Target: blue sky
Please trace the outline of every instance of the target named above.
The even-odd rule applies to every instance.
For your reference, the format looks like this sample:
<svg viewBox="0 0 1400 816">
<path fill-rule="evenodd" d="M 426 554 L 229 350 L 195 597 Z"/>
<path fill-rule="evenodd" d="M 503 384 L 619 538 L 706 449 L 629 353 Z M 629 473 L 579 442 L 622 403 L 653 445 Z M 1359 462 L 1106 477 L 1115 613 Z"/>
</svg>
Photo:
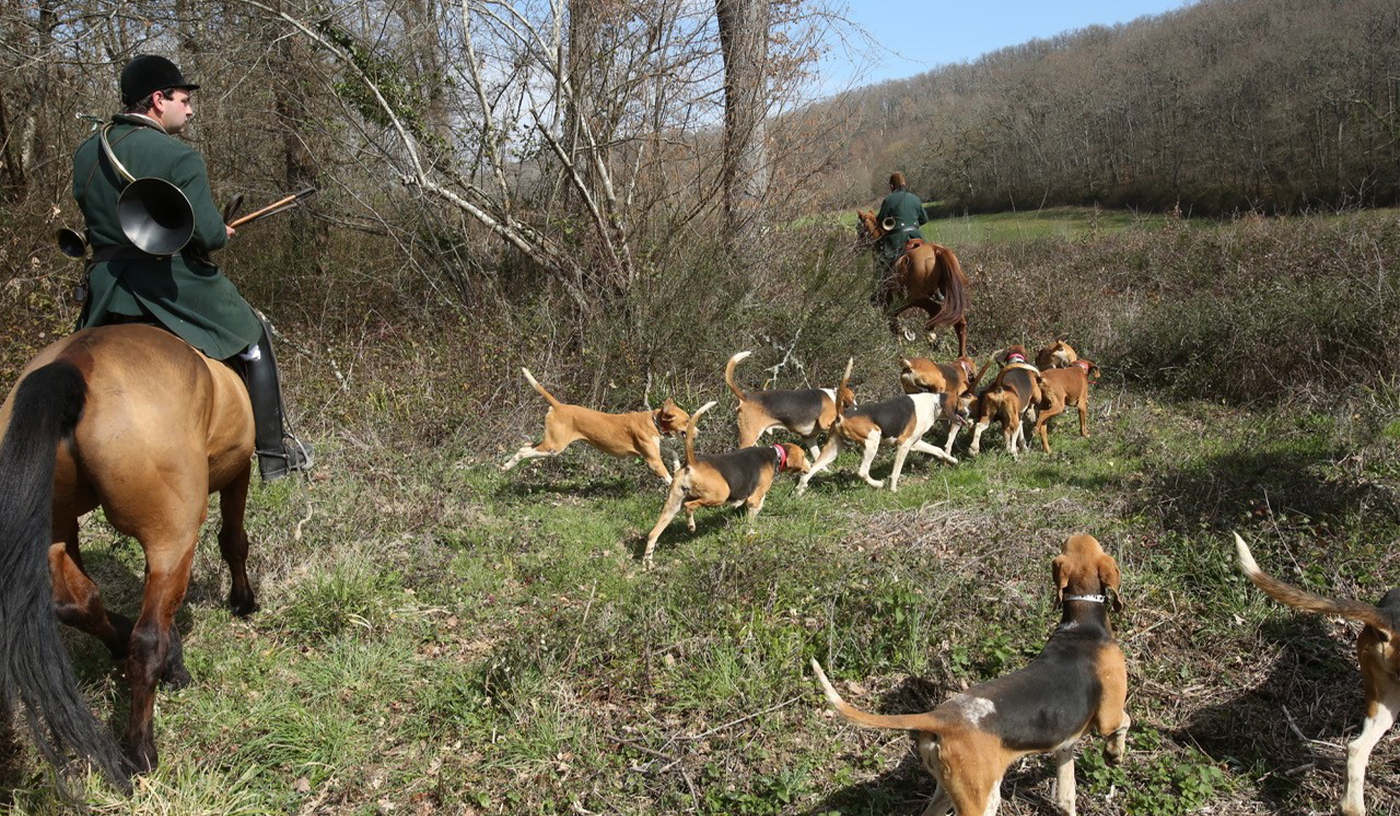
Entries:
<svg viewBox="0 0 1400 816">
<path fill-rule="evenodd" d="M 968 61 L 999 48 L 1096 24 L 1110 25 L 1181 8 L 1191 4 L 1189 0 L 969 0 L 934 0 L 930 2 L 895 2 L 891 0 L 850 0 L 845 18 L 865 29 L 880 47 L 864 55 L 870 44 L 855 39 L 844 49 L 838 43 L 821 67 L 822 94 L 835 92 L 847 87 L 912 76 L 944 64 Z"/>
</svg>

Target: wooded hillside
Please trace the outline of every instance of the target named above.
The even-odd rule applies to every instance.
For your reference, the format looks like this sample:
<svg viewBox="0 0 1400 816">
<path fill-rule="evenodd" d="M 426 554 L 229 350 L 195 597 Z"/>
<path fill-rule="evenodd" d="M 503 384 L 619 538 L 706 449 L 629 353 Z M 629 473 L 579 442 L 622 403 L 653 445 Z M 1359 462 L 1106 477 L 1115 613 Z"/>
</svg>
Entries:
<svg viewBox="0 0 1400 816">
<path fill-rule="evenodd" d="M 1113 27 L 1093 27 L 1048 40 L 1036 40 L 905 80 L 858 89 L 815 109 L 818 118 L 851 116 L 852 161 L 833 173 L 834 200 L 877 195 L 890 169 L 903 168 L 915 190 L 955 211 L 985 211 L 1069 203 L 1141 207 L 1211 215 L 1251 209 L 1269 212 L 1395 203 L 1400 198 L 1400 5 L 1390 0 L 1208 0 L 1181 10 Z M 936 16 L 929 16 L 929 58 L 937 60 L 939 37 Z"/>
</svg>

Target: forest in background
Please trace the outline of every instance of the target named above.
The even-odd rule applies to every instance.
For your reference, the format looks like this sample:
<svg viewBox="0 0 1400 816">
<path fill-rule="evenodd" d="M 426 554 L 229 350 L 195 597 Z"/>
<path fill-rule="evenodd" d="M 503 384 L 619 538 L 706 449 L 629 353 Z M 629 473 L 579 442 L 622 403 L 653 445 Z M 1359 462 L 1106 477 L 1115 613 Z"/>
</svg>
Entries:
<svg viewBox="0 0 1400 816">
<path fill-rule="evenodd" d="M 1394 204 L 1400 200 L 1400 5 L 1386 0 L 1206 0 L 1179 10 L 1111 27 L 1096 26 L 999 50 L 969 63 L 950 65 L 918 76 L 854 90 L 811 109 L 812 116 L 847 121 L 851 140 L 850 158 L 831 170 L 825 201 L 833 207 L 878 196 L 890 168 L 904 168 L 914 189 L 946 213 L 1024 210 L 1056 205 L 1096 205 L 1219 217 L 1245 211 L 1272 213 Z M 939 37 L 936 15 L 928 15 L 929 55 L 937 60 Z"/>
</svg>

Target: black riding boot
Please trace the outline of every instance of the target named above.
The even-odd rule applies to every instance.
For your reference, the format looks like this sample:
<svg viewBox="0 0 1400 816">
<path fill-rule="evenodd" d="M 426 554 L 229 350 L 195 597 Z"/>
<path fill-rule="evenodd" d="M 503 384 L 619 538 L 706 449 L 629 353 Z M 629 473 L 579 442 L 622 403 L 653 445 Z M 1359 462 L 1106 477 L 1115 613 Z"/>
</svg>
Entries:
<svg viewBox="0 0 1400 816">
<path fill-rule="evenodd" d="M 257 347 L 260 353 L 258 359 L 244 362 L 244 377 L 253 410 L 255 431 L 255 444 L 260 474 L 264 482 L 271 482 L 286 476 L 289 472 L 310 469 L 313 459 L 311 449 L 284 430 L 284 411 L 275 358 L 271 345 L 268 326 L 264 320 L 262 334 Z"/>
</svg>

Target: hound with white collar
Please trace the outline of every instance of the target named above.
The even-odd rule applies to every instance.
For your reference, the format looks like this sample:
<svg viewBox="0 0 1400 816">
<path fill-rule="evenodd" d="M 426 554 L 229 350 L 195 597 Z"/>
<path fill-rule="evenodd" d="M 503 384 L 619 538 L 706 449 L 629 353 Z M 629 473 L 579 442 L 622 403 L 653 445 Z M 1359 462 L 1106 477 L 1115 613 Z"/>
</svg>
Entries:
<svg viewBox="0 0 1400 816">
<path fill-rule="evenodd" d="M 845 717 L 865 727 L 913 730 L 921 760 L 939 785 L 923 816 L 944 816 L 951 808 L 959 816 L 991 816 L 1000 805 L 999 786 L 1008 766 L 1022 755 L 1052 753 L 1057 763 L 1056 805 L 1067 816 L 1075 815 L 1074 745 L 1092 728 L 1107 739 L 1104 758 L 1114 765 L 1122 759 L 1130 719 L 1124 708 L 1127 688 L 1125 661 L 1108 622 L 1107 604 L 1120 611 L 1118 566 L 1091 535 L 1071 535 L 1051 565 L 1063 618 L 1039 656 L 1021 670 L 959 693 L 929 713 L 906 715 L 877 715 L 862 711 L 843 701 L 814 658 L 811 664 L 829 702 Z"/>
<path fill-rule="evenodd" d="M 750 531 L 776 475 L 781 471 L 804 472 L 809 468 L 802 448 L 789 443 L 749 447 L 721 454 L 696 457 L 693 444 L 697 423 L 701 416 L 716 404 L 712 401 L 703 406 L 691 417 L 685 436 L 686 464 L 677 470 L 660 517 L 648 537 L 643 557 L 643 566 L 650 566 L 655 545 L 659 537 L 683 506 L 685 510 L 688 530 L 695 531 L 694 512 L 700 507 L 711 507 L 726 504 L 747 506 Z"/>
<path fill-rule="evenodd" d="M 922 438 L 933 426 L 942 410 L 943 395 L 939 393 L 916 393 L 847 409 L 842 399 L 838 398 L 840 417 L 819 456 L 799 481 L 796 493 L 803 494 L 811 477 L 831 463 L 847 443 L 863 445 L 864 454 L 858 473 L 871 487 L 881 488 L 884 482 L 870 477 L 870 467 L 881 442 L 896 446 L 895 460 L 890 477 L 890 490 L 895 493 L 905 459 L 911 450 L 927 453 L 951 464 L 956 464 L 957 460 L 943 450 L 926 443 Z M 846 393 L 852 365 L 849 361 L 838 394 Z"/>
<path fill-rule="evenodd" d="M 1260 569 L 1243 539 L 1236 533 L 1235 540 L 1240 567 L 1251 582 L 1277 601 L 1302 610 L 1344 617 L 1363 623 L 1356 645 L 1364 689 L 1366 717 L 1360 735 L 1347 746 L 1347 780 L 1341 807 L 1344 816 L 1365 816 L 1364 780 L 1371 751 L 1390 728 L 1400 710 L 1400 587 L 1390 589 L 1376 606 L 1357 601 L 1328 599 L 1309 593 L 1277 580 Z"/>
</svg>

